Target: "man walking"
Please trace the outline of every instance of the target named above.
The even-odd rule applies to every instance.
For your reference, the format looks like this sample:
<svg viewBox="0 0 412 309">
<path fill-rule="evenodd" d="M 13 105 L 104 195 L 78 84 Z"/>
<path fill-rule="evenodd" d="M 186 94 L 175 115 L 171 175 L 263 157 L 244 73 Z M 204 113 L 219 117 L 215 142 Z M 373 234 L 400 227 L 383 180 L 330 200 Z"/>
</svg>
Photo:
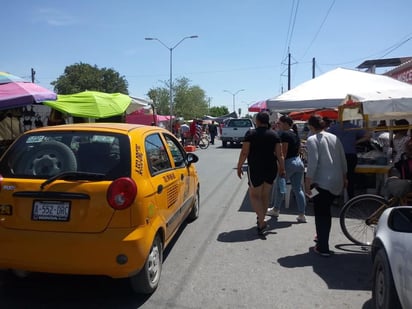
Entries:
<svg viewBox="0 0 412 309">
<path fill-rule="evenodd" d="M 212 123 L 208 125 L 208 129 L 210 136 L 212 146 L 213 144 L 214 146 L 214 140 L 217 135 L 217 127 L 214 120 L 213 122 L 212 120 Z"/>
</svg>

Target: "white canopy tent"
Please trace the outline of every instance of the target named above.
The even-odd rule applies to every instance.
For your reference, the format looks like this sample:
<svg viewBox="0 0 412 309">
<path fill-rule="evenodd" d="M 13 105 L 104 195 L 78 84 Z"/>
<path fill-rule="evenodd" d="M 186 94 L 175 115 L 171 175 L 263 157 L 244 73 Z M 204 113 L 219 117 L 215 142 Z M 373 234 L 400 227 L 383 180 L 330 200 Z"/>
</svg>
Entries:
<svg viewBox="0 0 412 309">
<path fill-rule="evenodd" d="M 399 90 L 395 91 L 393 90 L 389 90 L 381 92 L 362 92 L 355 95 L 349 94 L 347 96 L 342 103 L 340 107 L 350 106 L 352 102 L 356 103 L 360 103 L 362 107 L 357 114 L 367 115 L 369 120 L 386 120 L 406 118 L 412 118 L 412 85 L 410 85 L 408 90 L 406 87 L 405 91 Z M 343 109 L 343 120 L 356 119 L 361 117 L 353 116 L 353 111 Z"/>
<path fill-rule="evenodd" d="M 130 114 L 142 108 L 147 108 L 145 107 L 151 108 L 151 104 L 153 104 L 153 101 L 140 98 L 130 96 L 132 100 L 131 101 L 130 105 L 127 107 L 126 114 Z"/>
<path fill-rule="evenodd" d="M 407 113 L 412 114 L 412 85 L 397 80 L 387 76 L 363 72 L 349 69 L 338 68 L 319 76 L 300 85 L 274 98 L 267 100 L 268 109 L 275 111 L 287 111 L 311 108 L 335 108 L 342 104 L 349 95 L 358 102 L 362 102 L 364 114 L 375 115 L 368 118 L 373 119 L 378 119 L 399 118 L 398 116 Z"/>
</svg>

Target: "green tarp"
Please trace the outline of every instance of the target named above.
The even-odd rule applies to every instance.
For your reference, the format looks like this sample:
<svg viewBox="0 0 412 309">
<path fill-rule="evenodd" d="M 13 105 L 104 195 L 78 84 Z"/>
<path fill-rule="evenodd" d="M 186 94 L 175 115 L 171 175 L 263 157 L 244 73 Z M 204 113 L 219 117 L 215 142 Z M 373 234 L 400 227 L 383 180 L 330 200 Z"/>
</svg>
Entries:
<svg viewBox="0 0 412 309">
<path fill-rule="evenodd" d="M 55 101 L 48 101 L 42 102 L 46 105 L 61 112 L 69 114 L 76 117 L 93 118 L 104 118 L 122 114 L 124 113 L 131 102 L 131 97 L 127 95 L 119 93 L 106 93 L 94 91 L 85 91 L 80 93 L 65 95 L 58 95 L 57 100 Z"/>
</svg>

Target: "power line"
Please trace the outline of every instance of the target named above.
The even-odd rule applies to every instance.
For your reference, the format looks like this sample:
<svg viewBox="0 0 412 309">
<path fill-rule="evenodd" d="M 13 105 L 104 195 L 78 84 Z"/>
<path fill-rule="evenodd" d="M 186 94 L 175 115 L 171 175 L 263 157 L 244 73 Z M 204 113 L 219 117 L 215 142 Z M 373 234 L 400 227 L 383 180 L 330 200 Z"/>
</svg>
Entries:
<svg viewBox="0 0 412 309">
<path fill-rule="evenodd" d="M 339 63 L 326 63 L 321 65 L 334 66 L 338 66 L 363 61 L 370 58 L 374 57 L 374 56 L 379 54 L 384 53 L 382 56 L 378 57 L 378 59 L 382 59 L 383 58 L 412 39 L 412 33 L 409 33 L 409 34 L 403 37 L 400 42 L 396 43 L 381 51 L 377 52 L 355 59 Z M 405 39 L 403 38 L 408 37 Z"/>
<path fill-rule="evenodd" d="M 324 18 L 315 35 L 309 44 L 306 50 L 301 58 L 304 58 L 314 42 L 317 38 L 325 23 L 336 1 L 337 0 L 333 0 Z"/>
<path fill-rule="evenodd" d="M 290 32 L 292 21 L 292 17 L 294 9 L 295 4 L 295 0 L 293 0 L 290 14 L 289 19 L 288 28 L 286 37 L 285 44 L 282 55 L 285 55 L 287 50 L 288 50 L 288 45 Z M 280 61 L 284 61 L 284 59 Z"/>
<path fill-rule="evenodd" d="M 293 1 L 289 18 L 289 22 L 287 34 L 285 42 L 285 45 L 283 54 L 284 56 L 285 54 L 284 59 L 289 51 L 291 43 L 293 36 L 294 28 L 296 23 L 296 19 L 299 6 L 300 0 L 297 0 L 297 3 L 293 0 Z M 296 3 L 296 7 L 295 4 L 295 2 Z M 287 53 L 286 52 L 287 49 Z"/>
<path fill-rule="evenodd" d="M 281 65 L 285 65 L 284 60 L 290 57 L 290 46 L 292 41 L 294 29 L 296 23 L 296 19 L 299 6 L 301 0 L 297 0 L 296 7 L 295 4 L 295 0 L 294 0 L 292 4 L 291 13 L 290 13 L 288 29 L 287 35 L 285 43 L 284 53 L 283 54 L 285 55 L 281 61 Z M 279 79 L 280 77 L 280 79 L 279 83 L 282 84 L 282 74 L 284 73 L 281 73 Z M 289 66 L 291 64 L 287 63 L 288 67 L 286 68 L 290 69 Z M 287 48 L 287 52 L 286 54 L 286 50 Z M 283 85 L 282 88 L 283 90 Z"/>
<path fill-rule="evenodd" d="M 315 66 L 321 73 L 322 75 L 324 72 L 317 63 L 318 62 L 315 62 Z"/>
<path fill-rule="evenodd" d="M 381 57 L 381 58 L 385 58 L 384 57 L 392 52 L 407 42 L 412 39 L 412 37 L 410 37 L 392 47 L 391 49 L 382 56 Z"/>
<path fill-rule="evenodd" d="M 290 47 L 293 35 L 294 29 L 296 23 L 296 19 L 299 5 L 300 1 L 301 0 L 298 0 L 297 3 L 294 16 L 293 20 L 292 29 L 290 35 L 289 41 L 288 43 L 288 47 Z"/>
</svg>

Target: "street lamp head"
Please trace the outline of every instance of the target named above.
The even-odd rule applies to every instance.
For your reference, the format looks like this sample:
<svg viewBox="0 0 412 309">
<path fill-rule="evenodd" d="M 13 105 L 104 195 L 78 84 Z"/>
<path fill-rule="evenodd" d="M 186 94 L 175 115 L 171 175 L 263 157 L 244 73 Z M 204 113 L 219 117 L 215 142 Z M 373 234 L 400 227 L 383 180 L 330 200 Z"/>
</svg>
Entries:
<svg viewBox="0 0 412 309">
<path fill-rule="evenodd" d="M 240 89 L 238 90 L 234 93 L 230 92 L 232 91 L 226 90 L 222 90 L 225 92 L 227 92 L 231 94 L 233 98 L 233 110 L 235 113 L 235 97 L 240 91 L 244 91 L 246 89 Z"/>
<path fill-rule="evenodd" d="M 173 109 L 173 98 L 172 77 L 172 60 L 173 50 L 181 43 L 186 39 L 198 38 L 198 36 L 196 35 L 191 35 L 193 36 L 188 36 L 184 37 L 178 42 L 173 46 L 171 46 L 171 47 L 167 45 L 159 39 L 154 37 L 146 37 L 145 40 L 153 40 L 157 41 L 170 51 L 170 70 L 169 87 L 170 113 L 169 111 L 170 117 L 170 130 L 172 130 Z"/>
<path fill-rule="evenodd" d="M 245 89 L 242 89 L 238 90 L 234 93 L 228 90 L 223 90 L 223 92 L 227 92 L 233 95 L 235 95 L 242 91 L 245 91 Z"/>
</svg>

